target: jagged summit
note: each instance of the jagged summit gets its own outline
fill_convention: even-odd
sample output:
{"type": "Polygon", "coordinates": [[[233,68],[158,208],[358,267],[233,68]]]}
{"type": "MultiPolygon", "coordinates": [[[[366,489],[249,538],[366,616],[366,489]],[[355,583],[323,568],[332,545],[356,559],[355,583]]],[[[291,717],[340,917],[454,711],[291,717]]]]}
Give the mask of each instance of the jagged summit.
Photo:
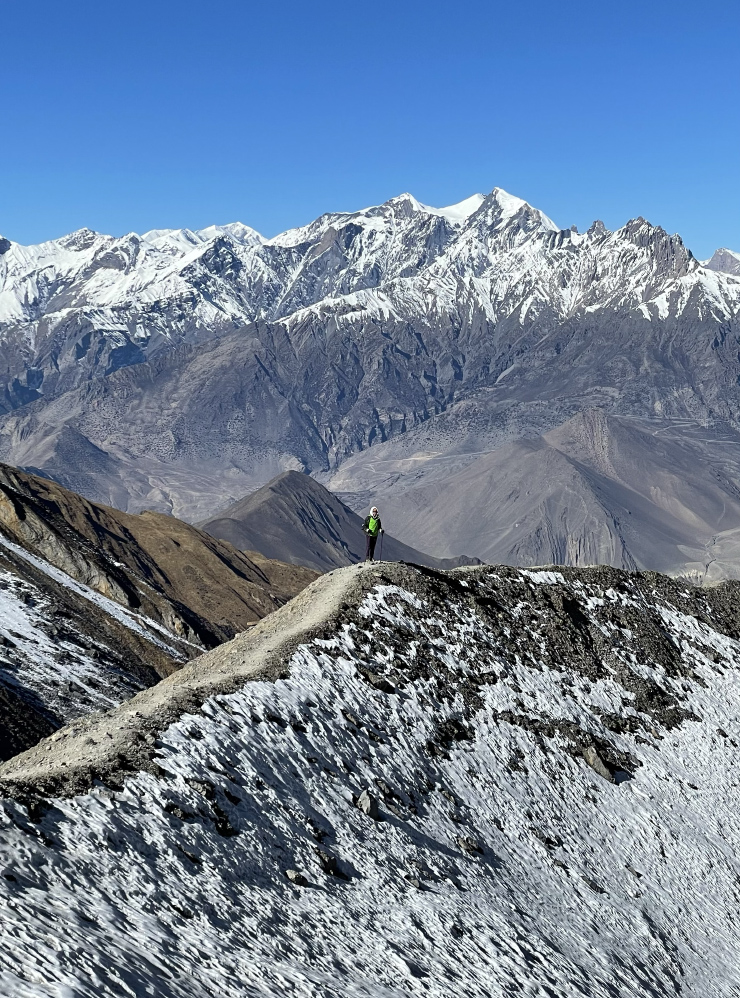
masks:
{"type": "Polygon", "coordinates": [[[559,231],[559,227],[550,218],[527,202],[497,187],[485,198],[481,206],[496,218],[496,224],[500,225],[508,223],[510,219],[520,215],[530,215],[537,219],[544,230],[559,231]]]}

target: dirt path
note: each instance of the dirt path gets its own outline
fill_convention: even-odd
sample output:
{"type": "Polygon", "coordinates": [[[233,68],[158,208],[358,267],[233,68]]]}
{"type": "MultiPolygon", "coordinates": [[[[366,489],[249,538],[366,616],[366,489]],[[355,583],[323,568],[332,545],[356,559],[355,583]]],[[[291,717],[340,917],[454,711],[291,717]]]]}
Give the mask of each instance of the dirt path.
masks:
{"type": "Polygon", "coordinates": [[[96,780],[118,786],[127,772],[156,769],[152,760],[156,736],[184,713],[198,710],[206,699],[214,695],[233,692],[251,679],[278,679],[295,647],[326,627],[346,603],[368,588],[378,577],[410,570],[396,565],[379,563],[341,568],[320,577],[293,600],[229,642],[201,656],[171,676],[106,714],[95,714],[76,721],[0,766],[0,796],[46,795],[69,796],[88,790],[96,780]]]}

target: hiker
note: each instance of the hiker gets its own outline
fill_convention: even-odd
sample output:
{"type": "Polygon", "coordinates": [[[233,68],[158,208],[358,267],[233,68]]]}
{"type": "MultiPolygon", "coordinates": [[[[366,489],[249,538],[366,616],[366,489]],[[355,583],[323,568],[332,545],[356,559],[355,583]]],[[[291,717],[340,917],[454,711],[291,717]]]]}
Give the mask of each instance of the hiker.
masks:
{"type": "Polygon", "coordinates": [[[367,536],[365,561],[374,561],[374,556],[375,548],[378,536],[384,532],[382,526],[377,507],[373,506],[369,516],[365,518],[363,525],[363,529],[367,536]]]}

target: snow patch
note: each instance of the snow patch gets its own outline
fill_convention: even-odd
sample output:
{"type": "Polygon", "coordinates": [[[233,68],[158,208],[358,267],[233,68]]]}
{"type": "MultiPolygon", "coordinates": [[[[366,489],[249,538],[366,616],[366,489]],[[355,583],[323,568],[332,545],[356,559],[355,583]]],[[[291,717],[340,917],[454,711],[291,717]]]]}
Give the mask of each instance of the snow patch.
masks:
{"type": "MultiPolygon", "coordinates": [[[[59,583],[102,609],[110,616],[151,643],[158,646],[178,661],[184,661],[185,657],[181,651],[168,643],[166,639],[171,639],[175,637],[164,627],[155,621],[145,616],[126,609],[119,604],[93,589],[82,584],[48,562],[34,555],[9,540],[0,533],[0,546],[9,550],[59,583]]],[[[189,644],[200,652],[202,648],[178,636],[177,642],[189,644]]]]}
{"type": "Polygon", "coordinates": [[[442,216],[453,222],[461,222],[466,219],[476,211],[485,200],[485,196],[478,193],[455,204],[440,208],[436,208],[417,202],[421,209],[431,214],[442,216]]]}

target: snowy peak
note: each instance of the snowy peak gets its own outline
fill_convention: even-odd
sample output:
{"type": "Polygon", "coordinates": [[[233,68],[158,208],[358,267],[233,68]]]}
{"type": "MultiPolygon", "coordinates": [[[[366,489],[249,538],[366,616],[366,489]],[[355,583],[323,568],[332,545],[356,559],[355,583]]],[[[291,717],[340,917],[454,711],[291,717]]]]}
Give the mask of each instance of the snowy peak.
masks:
{"type": "MultiPolygon", "coordinates": [[[[416,279],[415,299],[427,303],[430,311],[438,313],[441,307],[469,317],[474,313],[485,315],[488,322],[508,321],[515,317],[520,325],[528,324],[547,314],[562,320],[596,311],[636,311],[650,319],[662,319],[688,308],[732,315],[740,306],[740,289],[725,286],[709,287],[701,278],[698,265],[681,240],[641,218],[630,221],[621,229],[611,233],[601,222],[594,223],[584,235],[574,228],[561,229],[537,208],[496,188],[469,218],[443,255],[416,279]],[[450,274],[455,273],[456,287],[449,285],[450,274]]],[[[412,288],[406,287],[398,290],[409,300],[412,288]]],[[[386,287],[387,296],[396,304],[394,291],[386,287]]]]}
{"type": "Polygon", "coordinates": [[[83,228],[71,233],[56,240],[57,244],[63,248],[75,251],[83,251],[90,248],[100,241],[101,234],[87,228],[83,228]]]}
{"type": "Polygon", "coordinates": [[[662,259],[679,259],[685,264],[694,259],[690,251],[686,248],[679,234],[670,235],[662,227],[653,225],[643,218],[639,217],[628,222],[619,232],[628,240],[642,249],[648,249],[662,259]]]}
{"type": "Polygon", "coordinates": [[[233,239],[240,244],[246,246],[251,246],[260,245],[265,242],[264,238],[254,229],[240,222],[237,222],[219,226],[213,225],[197,231],[196,235],[204,240],[209,240],[225,234],[233,239]]]}
{"type": "Polygon", "coordinates": [[[420,202],[410,194],[406,193],[386,203],[390,205],[396,204],[408,206],[411,210],[444,217],[453,224],[458,224],[463,222],[478,210],[485,200],[485,196],[479,193],[473,195],[457,203],[440,208],[434,207],[420,202]]]}
{"type": "Polygon", "coordinates": [[[726,248],[721,248],[716,250],[711,259],[705,262],[704,266],[711,270],[736,276],[740,276],[740,254],[732,251],[726,248]]]}

